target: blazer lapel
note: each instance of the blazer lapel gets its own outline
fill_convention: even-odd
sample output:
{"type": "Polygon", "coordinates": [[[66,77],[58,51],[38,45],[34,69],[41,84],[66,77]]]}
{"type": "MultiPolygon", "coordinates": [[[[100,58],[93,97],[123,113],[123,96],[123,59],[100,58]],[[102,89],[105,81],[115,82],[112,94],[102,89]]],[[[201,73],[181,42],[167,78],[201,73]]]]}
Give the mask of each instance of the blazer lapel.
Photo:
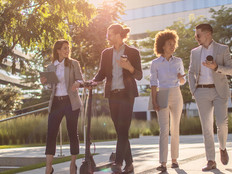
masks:
{"type": "MultiPolygon", "coordinates": [[[[69,66],[65,66],[64,76],[65,78],[65,84],[68,91],[69,87],[68,89],[69,86],[69,70],[70,72],[69,66]]],[[[70,65],[70,67],[71,67],[71,66],[70,65]]]]}
{"type": "Polygon", "coordinates": [[[112,64],[113,60],[112,62],[113,58],[113,49],[112,47],[109,51],[108,65],[109,68],[108,71],[110,75],[111,76],[112,76],[112,72],[113,66],[112,64]]]}
{"type": "MultiPolygon", "coordinates": [[[[134,64],[130,61],[133,61],[130,59],[130,55],[129,57],[128,55],[129,53],[129,47],[125,44],[124,56],[125,55],[126,55],[128,56],[127,59],[128,57],[128,61],[129,60],[131,64],[134,64]]],[[[123,69],[123,75],[125,75],[126,71],[127,70],[123,69]]]]}
{"type": "Polygon", "coordinates": [[[128,55],[128,47],[125,43],[125,46],[124,55],[128,55]]]}
{"type": "Polygon", "coordinates": [[[213,55],[212,55],[215,62],[217,56],[218,48],[219,48],[216,42],[214,40],[213,43],[213,55]]]}
{"type": "Polygon", "coordinates": [[[202,49],[202,45],[197,52],[196,56],[197,60],[197,73],[200,74],[201,68],[201,59],[202,49]]]}

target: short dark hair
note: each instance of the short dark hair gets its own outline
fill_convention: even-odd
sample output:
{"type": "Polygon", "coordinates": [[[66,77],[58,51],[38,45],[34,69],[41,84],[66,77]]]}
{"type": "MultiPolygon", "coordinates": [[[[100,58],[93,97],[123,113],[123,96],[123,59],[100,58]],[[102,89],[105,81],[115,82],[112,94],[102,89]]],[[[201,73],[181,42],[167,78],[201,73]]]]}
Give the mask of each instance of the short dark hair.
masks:
{"type": "Polygon", "coordinates": [[[206,23],[202,24],[200,24],[196,26],[196,29],[201,29],[201,31],[207,31],[211,32],[211,35],[213,33],[213,29],[211,25],[206,23]]]}
{"type": "Polygon", "coordinates": [[[175,48],[179,47],[178,46],[178,41],[179,37],[176,32],[175,30],[171,30],[167,29],[168,30],[161,31],[156,34],[155,39],[154,48],[154,52],[158,57],[159,55],[164,53],[163,46],[164,46],[166,41],[172,39],[170,40],[174,40],[176,43],[175,48]]]}
{"type": "Polygon", "coordinates": [[[124,27],[120,24],[111,24],[108,28],[107,30],[114,30],[112,31],[116,34],[120,34],[120,36],[124,39],[128,37],[128,33],[130,32],[130,28],[128,27],[124,27]]]}

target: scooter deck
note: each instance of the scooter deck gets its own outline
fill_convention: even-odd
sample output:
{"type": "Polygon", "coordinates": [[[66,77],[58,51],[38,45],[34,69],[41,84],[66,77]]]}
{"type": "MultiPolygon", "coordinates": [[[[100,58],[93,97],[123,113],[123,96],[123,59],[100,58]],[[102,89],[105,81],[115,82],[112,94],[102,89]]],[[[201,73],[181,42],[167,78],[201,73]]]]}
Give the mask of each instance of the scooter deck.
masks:
{"type": "Polygon", "coordinates": [[[99,163],[94,169],[94,171],[101,171],[105,169],[110,168],[113,163],[114,162],[101,162],[103,163],[99,163]]]}

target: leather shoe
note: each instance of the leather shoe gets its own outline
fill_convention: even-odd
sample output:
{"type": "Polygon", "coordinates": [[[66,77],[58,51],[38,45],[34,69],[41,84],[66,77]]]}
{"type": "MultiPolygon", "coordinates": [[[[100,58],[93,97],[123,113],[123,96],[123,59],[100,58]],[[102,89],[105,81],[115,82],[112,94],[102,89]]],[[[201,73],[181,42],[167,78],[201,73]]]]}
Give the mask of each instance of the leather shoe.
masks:
{"type": "Polygon", "coordinates": [[[126,165],[122,172],[124,174],[129,174],[134,173],[134,168],[133,164],[129,164],[131,165],[126,165]]]}
{"type": "Polygon", "coordinates": [[[121,168],[122,166],[122,165],[115,163],[114,162],[111,166],[111,168],[112,172],[116,174],[116,173],[119,174],[117,173],[121,174],[122,172],[121,168]]]}
{"type": "Polygon", "coordinates": [[[216,162],[214,161],[210,161],[212,160],[208,161],[208,162],[206,166],[202,168],[202,171],[208,171],[214,169],[216,169],[216,162]]]}
{"type": "Polygon", "coordinates": [[[221,150],[220,148],[220,151],[221,161],[223,165],[227,165],[229,160],[229,158],[226,148],[225,150],[221,150]]]}
{"type": "Polygon", "coordinates": [[[162,172],[163,172],[167,171],[167,167],[166,167],[162,165],[159,166],[155,169],[162,172]]]}
{"type": "Polygon", "coordinates": [[[178,168],[179,167],[178,163],[172,163],[171,166],[171,168],[178,168]]]}

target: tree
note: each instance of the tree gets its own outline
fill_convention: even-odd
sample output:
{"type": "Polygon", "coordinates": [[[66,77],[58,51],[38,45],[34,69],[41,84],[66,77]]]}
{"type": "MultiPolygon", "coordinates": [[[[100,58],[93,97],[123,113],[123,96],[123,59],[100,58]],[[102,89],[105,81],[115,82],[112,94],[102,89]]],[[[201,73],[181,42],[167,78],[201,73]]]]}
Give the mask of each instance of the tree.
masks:
{"type": "Polygon", "coordinates": [[[4,88],[0,88],[0,97],[1,95],[0,102],[0,109],[1,113],[7,113],[13,111],[14,111],[21,108],[22,100],[21,102],[22,97],[22,93],[21,90],[17,87],[9,84],[4,88]]]}
{"type": "Polygon", "coordinates": [[[73,40],[72,57],[79,60],[82,67],[87,80],[91,79],[96,72],[98,68],[99,62],[101,57],[101,53],[107,46],[106,35],[107,27],[111,24],[118,21],[120,19],[119,15],[125,14],[123,13],[124,7],[123,3],[119,0],[112,0],[110,1],[108,0],[103,2],[103,3],[96,11],[96,16],[92,19],[88,25],[84,25],[80,27],[74,27],[71,33],[72,39],[73,40]]]}
{"type": "MultiPolygon", "coordinates": [[[[73,27],[71,34],[73,43],[72,48],[72,58],[77,59],[80,63],[84,76],[85,80],[91,80],[96,73],[99,67],[100,57],[101,59],[101,53],[104,49],[108,47],[108,42],[107,44],[106,37],[107,29],[109,25],[116,22],[120,19],[120,15],[124,14],[124,7],[123,3],[119,0],[112,0],[110,1],[108,0],[103,2],[103,4],[97,10],[96,8],[96,13],[94,17],[93,17],[88,25],[84,25],[80,27],[73,27]]],[[[108,103],[106,99],[105,99],[103,95],[98,95],[98,93],[103,93],[103,85],[99,85],[96,89],[96,93],[97,93],[94,97],[94,102],[97,106],[92,108],[94,109],[93,114],[100,115],[109,113],[108,108],[108,103]]]]}
{"type": "MultiPolygon", "coordinates": [[[[211,8],[210,11],[212,14],[212,19],[208,22],[212,25],[214,32],[213,36],[215,41],[219,42],[220,43],[225,44],[229,46],[231,53],[232,51],[232,8],[228,8],[223,6],[217,11],[211,8]]],[[[230,87],[232,87],[232,78],[231,76],[227,76],[228,78],[230,87]]]]}
{"type": "MultiPolygon", "coordinates": [[[[0,49],[0,66],[6,57],[11,58],[13,63],[12,65],[13,73],[15,68],[15,62],[20,60],[14,55],[13,49],[18,45],[23,51],[36,53],[44,57],[46,51],[50,48],[55,41],[60,38],[64,38],[70,40],[72,39],[69,35],[70,25],[75,24],[76,26],[80,26],[87,23],[91,17],[93,12],[93,7],[89,5],[86,1],[82,0],[14,0],[5,0],[0,2],[0,24],[1,22],[0,35],[1,42],[0,49]]],[[[20,64],[23,66],[23,63],[20,64]]]]}

